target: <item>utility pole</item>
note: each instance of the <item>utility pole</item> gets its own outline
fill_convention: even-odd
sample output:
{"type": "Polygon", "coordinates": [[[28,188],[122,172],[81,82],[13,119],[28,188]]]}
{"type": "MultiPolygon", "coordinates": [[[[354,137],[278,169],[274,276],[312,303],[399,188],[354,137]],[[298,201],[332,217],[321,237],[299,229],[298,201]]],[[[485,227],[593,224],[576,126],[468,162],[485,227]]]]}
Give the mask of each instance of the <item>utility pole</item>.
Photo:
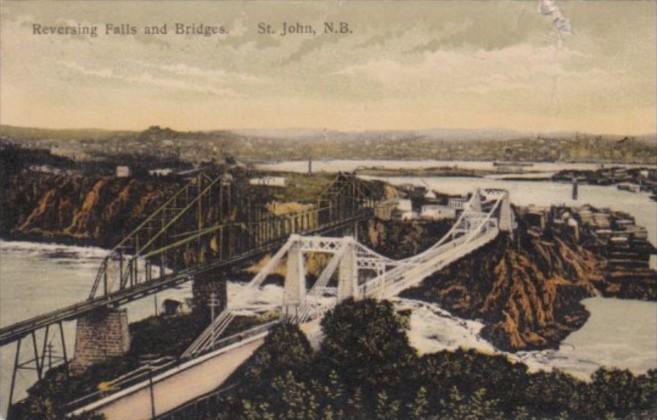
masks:
{"type": "Polygon", "coordinates": [[[154,368],[153,363],[158,358],[158,354],[148,354],[140,356],[140,364],[147,369],[148,373],[148,382],[150,402],[151,414],[151,418],[154,419],[156,418],[156,413],[155,400],[154,387],[153,372],[154,368]]]}
{"type": "MultiPolygon", "coordinates": [[[[215,307],[218,306],[218,301],[216,293],[214,291],[210,293],[208,304],[210,308],[211,316],[210,325],[214,321],[215,317],[215,307]]],[[[211,341],[213,347],[215,343],[215,337],[214,328],[212,328],[211,331],[211,341]]]]}

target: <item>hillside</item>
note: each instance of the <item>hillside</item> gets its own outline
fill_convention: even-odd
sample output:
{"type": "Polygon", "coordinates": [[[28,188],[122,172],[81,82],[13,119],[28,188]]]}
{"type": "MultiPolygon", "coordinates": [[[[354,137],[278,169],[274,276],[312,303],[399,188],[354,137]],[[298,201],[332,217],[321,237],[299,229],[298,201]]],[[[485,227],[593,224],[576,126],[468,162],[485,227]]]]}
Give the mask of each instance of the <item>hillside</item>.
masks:
{"type": "Polygon", "coordinates": [[[485,130],[451,129],[346,132],[331,130],[223,130],[186,132],[154,126],[140,132],[91,130],[53,130],[4,126],[0,126],[0,141],[14,143],[33,148],[47,148],[56,154],[78,159],[95,160],[111,155],[123,154],[159,158],[175,158],[191,162],[198,162],[232,156],[248,161],[323,159],[401,159],[555,161],[638,163],[654,163],[657,159],[656,136],[652,134],[634,137],[619,135],[599,135],[567,132],[545,133],[525,133],[508,130],[485,130]]]}

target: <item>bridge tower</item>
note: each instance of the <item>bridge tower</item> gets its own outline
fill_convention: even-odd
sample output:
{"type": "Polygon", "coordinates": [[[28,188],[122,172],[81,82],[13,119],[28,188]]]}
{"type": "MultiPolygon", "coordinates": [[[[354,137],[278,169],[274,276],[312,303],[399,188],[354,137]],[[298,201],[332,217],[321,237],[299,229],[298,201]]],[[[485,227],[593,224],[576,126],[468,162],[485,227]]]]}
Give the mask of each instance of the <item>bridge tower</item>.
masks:
{"type": "Polygon", "coordinates": [[[295,234],[290,239],[292,242],[287,254],[287,266],[284,290],[284,313],[288,316],[296,315],[299,307],[305,300],[306,292],[305,269],[304,258],[299,237],[300,236],[295,234]]]}
{"type": "Polygon", "coordinates": [[[470,209],[473,211],[480,212],[482,211],[481,192],[478,188],[473,193],[473,195],[470,201],[470,209]]]}
{"type": "Polygon", "coordinates": [[[500,204],[499,227],[500,231],[508,232],[512,232],[514,228],[514,221],[513,212],[511,208],[509,197],[509,193],[505,191],[504,196],[500,204]]]}
{"type": "Polygon", "coordinates": [[[339,302],[348,298],[351,297],[357,298],[358,284],[358,278],[357,257],[353,237],[345,237],[344,249],[343,254],[338,267],[338,281],[337,298],[339,302]]]}

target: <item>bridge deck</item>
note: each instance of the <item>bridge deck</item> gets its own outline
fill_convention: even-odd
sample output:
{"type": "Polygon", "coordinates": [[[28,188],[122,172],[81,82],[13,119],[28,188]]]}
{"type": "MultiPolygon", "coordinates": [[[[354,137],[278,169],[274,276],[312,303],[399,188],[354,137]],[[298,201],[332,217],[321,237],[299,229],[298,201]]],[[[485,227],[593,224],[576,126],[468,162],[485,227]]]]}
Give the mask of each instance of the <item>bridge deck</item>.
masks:
{"type": "MultiPolygon", "coordinates": [[[[71,320],[103,307],[113,307],[122,305],[169,288],[177,286],[193,279],[195,275],[241,263],[248,260],[262,255],[275,249],[288,239],[283,238],[227,259],[212,261],[208,263],[179,271],[151,281],[137,284],[132,287],[117,291],[108,295],[81,302],[4,327],[0,329],[0,346],[10,343],[32,332],[61,321],[71,320]]],[[[299,232],[301,234],[319,234],[346,227],[356,222],[370,217],[370,211],[362,211],[361,214],[342,220],[326,224],[317,228],[299,232]]]]}

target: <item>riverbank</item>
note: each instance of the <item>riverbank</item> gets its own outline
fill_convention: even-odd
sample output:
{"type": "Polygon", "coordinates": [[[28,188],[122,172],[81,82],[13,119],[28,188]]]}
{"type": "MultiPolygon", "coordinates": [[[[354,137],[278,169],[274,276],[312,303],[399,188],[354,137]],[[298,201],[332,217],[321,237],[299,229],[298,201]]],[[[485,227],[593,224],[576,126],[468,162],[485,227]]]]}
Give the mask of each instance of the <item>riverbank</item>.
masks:
{"type": "Polygon", "coordinates": [[[393,168],[377,167],[373,167],[359,168],[354,171],[357,175],[374,176],[402,176],[425,177],[481,177],[496,173],[495,171],[482,169],[469,169],[456,166],[425,167],[417,168],[393,168]]]}
{"type": "MultiPolygon", "coordinates": [[[[582,299],[600,294],[610,297],[657,301],[657,272],[649,268],[649,257],[655,250],[640,232],[636,238],[624,230],[626,247],[629,236],[632,247],[618,249],[618,241],[611,241],[606,245],[602,244],[596,230],[582,221],[578,214],[589,211],[561,207],[542,210],[516,209],[518,227],[516,235],[498,237],[495,241],[425,279],[420,286],[403,292],[402,297],[434,303],[455,315],[466,319],[481,320],[485,325],[480,334],[499,349],[511,352],[533,350],[556,349],[565,337],[582,327],[590,314],[581,303],[582,299]],[[573,222],[582,224],[580,229],[573,229],[573,222]]],[[[602,216],[607,215],[615,223],[623,215],[597,212],[602,216]]],[[[387,230],[380,227],[374,231],[387,230]]]]}
{"type": "MultiPolygon", "coordinates": [[[[620,256],[605,255],[606,250],[584,245],[581,239],[560,239],[564,232],[557,231],[553,224],[532,227],[528,217],[536,217],[535,210],[525,211],[524,222],[519,226],[520,240],[498,242],[492,247],[487,247],[442,273],[436,274],[436,281],[445,286],[445,290],[434,290],[434,295],[422,297],[428,301],[439,303],[456,315],[471,319],[483,318],[489,326],[484,332],[485,336],[502,349],[513,351],[552,348],[571,332],[581,327],[589,315],[577,302],[596,293],[614,297],[655,300],[655,272],[648,270],[647,260],[641,261],[621,249],[613,251],[620,256]],[[481,289],[477,284],[471,284],[473,278],[488,278],[489,282],[505,292],[481,289]],[[523,301],[519,304],[512,303],[514,292],[523,301]],[[470,263],[479,268],[480,272],[467,271],[470,263]]],[[[124,230],[137,223],[165,196],[156,183],[168,181],[107,178],[89,180],[76,177],[45,174],[28,174],[26,184],[19,183],[17,177],[10,185],[19,204],[3,220],[4,231],[12,238],[24,238],[36,241],[56,241],[72,244],[96,245],[106,243],[118,236],[114,228],[118,223],[124,230]],[[121,224],[121,220],[132,220],[129,225],[121,224]],[[146,193],[146,198],[138,199],[139,193],[146,193]]],[[[372,220],[358,235],[376,251],[394,258],[403,258],[416,254],[431,245],[447,231],[450,222],[423,223],[415,222],[387,222],[372,220]]],[[[290,185],[273,195],[271,199],[289,200],[300,194],[304,196],[317,195],[332,178],[326,174],[309,176],[289,173],[290,185]]],[[[591,239],[590,233],[582,232],[585,237],[591,239]]]]}
{"type": "MultiPolygon", "coordinates": [[[[522,339],[532,344],[531,337],[527,338],[527,333],[533,329],[542,328],[540,335],[544,335],[545,343],[534,341],[539,344],[535,347],[527,346],[509,350],[517,352],[521,349],[557,348],[559,341],[559,334],[568,339],[570,333],[581,327],[588,317],[588,312],[579,305],[581,299],[594,293],[585,288],[583,290],[587,294],[577,295],[582,293],[582,285],[568,285],[572,283],[571,278],[566,278],[567,282],[556,284],[554,292],[559,298],[554,300],[559,304],[554,304],[552,308],[542,308],[542,298],[551,296],[550,289],[545,289],[549,292],[546,296],[545,291],[541,288],[536,300],[525,300],[529,302],[528,306],[516,305],[516,311],[525,311],[532,316],[538,319],[563,310],[570,319],[566,319],[562,316],[557,314],[556,324],[549,325],[533,324],[523,319],[518,318],[520,321],[515,329],[522,339]],[[561,303],[559,299],[565,299],[566,303],[561,303]],[[534,306],[541,307],[535,311],[534,306]],[[578,302],[573,303],[570,298],[578,302]]],[[[367,237],[374,238],[372,241],[376,240],[381,251],[386,254],[401,257],[413,255],[435,242],[446,231],[446,225],[436,224],[430,226],[415,222],[405,223],[399,221],[395,226],[370,228],[370,226],[365,227],[358,237],[362,239],[367,237]]],[[[514,280],[513,293],[507,295],[500,293],[490,300],[503,309],[498,312],[503,314],[507,302],[513,304],[517,295],[523,293],[532,298],[532,288],[537,289],[529,283],[514,280]]],[[[467,182],[473,184],[461,184],[461,178],[450,178],[455,184],[454,193],[463,193],[471,190],[472,185],[476,186],[480,185],[485,187],[487,182],[494,182],[489,180],[473,178],[468,178],[467,182]]],[[[496,346],[504,346],[504,340],[511,340],[503,337],[515,337],[514,329],[504,329],[507,327],[497,329],[502,339],[495,343],[496,346]]],[[[538,277],[532,281],[535,281],[541,277],[537,275],[542,269],[540,264],[530,269],[531,264],[520,268],[516,275],[521,278],[525,270],[535,273],[538,277]]],[[[621,203],[624,197],[613,189],[610,194],[607,190],[602,191],[602,187],[598,187],[606,197],[621,203]],[[619,194],[619,198],[612,194],[619,194]]],[[[521,258],[523,250],[514,250],[514,242],[504,248],[505,252],[517,252],[516,258],[521,258]]],[[[512,200],[526,200],[533,197],[525,193],[516,194],[512,193],[512,200]]],[[[566,248],[570,248],[573,254],[578,254],[578,250],[569,246],[560,248],[553,243],[550,247],[555,248],[560,252],[564,251],[569,255],[566,248]]],[[[448,183],[443,179],[436,179],[435,183],[439,185],[433,185],[433,180],[428,180],[436,190],[448,183]]],[[[469,280],[473,282],[482,281],[483,277],[474,272],[469,280]]],[[[532,193],[541,198],[545,195],[542,189],[534,187],[532,193]]],[[[581,190],[583,201],[588,199],[588,189],[581,190]]],[[[483,256],[479,259],[471,263],[476,264],[487,261],[487,257],[483,256]]],[[[432,300],[448,307],[450,303],[445,300],[432,300]]],[[[470,319],[484,319],[473,311],[470,319]]],[[[552,240],[542,236],[537,242],[548,242],[552,240]]],[[[550,263],[562,264],[558,258],[550,259],[550,263]]],[[[545,191],[551,191],[552,185],[545,183],[545,191]]],[[[506,184],[499,182],[493,186],[504,188],[506,184]]],[[[500,321],[492,318],[486,323],[490,324],[500,321]]],[[[557,198],[561,197],[561,189],[558,194],[554,194],[557,198]]],[[[626,280],[631,280],[631,273],[626,276],[626,280]]],[[[449,293],[445,293],[446,298],[453,297],[449,293]]],[[[591,281],[592,284],[608,284],[591,281]]],[[[534,252],[530,252],[528,258],[532,257],[534,252]]],[[[623,280],[617,284],[629,283],[623,280]]],[[[567,191],[562,195],[569,196],[567,191]]],[[[632,202],[627,205],[638,205],[632,202]]],[[[103,207],[97,207],[101,212],[103,207]]],[[[570,187],[565,185],[566,191],[570,187]]],[[[633,212],[635,208],[632,208],[629,212],[633,212]]],[[[546,275],[542,274],[544,281],[546,275]]],[[[566,260],[571,260],[567,255],[566,260]]],[[[568,269],[563,270],[568,274],[568,269]]],[[[455,310],[454,315],[459,315],[455,310]]],[[[492,339],[492,335],[486,337],[492,339]]],[[[501,282],[500,287],[505,285],[501,282]]],[[[548,198],[554,200],[553,196],[548,198]]],[[[640,206],[641,211],[645,210],[640,206]]],[[[459,303],[458,298],[455,302],[459,303]]],[[[566,268],[569,264],[565,264],[566,268]]]]}

